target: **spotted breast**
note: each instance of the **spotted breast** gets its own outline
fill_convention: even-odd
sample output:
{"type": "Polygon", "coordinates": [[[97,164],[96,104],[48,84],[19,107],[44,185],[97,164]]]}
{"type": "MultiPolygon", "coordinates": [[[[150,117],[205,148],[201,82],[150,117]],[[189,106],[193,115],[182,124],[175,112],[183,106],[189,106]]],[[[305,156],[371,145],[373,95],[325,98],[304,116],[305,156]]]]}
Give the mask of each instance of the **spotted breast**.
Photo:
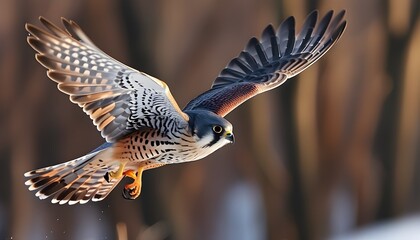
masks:
{"type": "Polygon", "coordinates": [[[160,165],[165,164],[169,164],[197,160],[196,148],[197,149],[195,137],[190,134],[186,131],[176,131],[166,134],[150,128],[145,128],[128,136],[114,144],[113,148],[115,157],[119,159],[123,162],[127,162],[127,166],[132,165],[137,167],[140,163],[150,167],[147,168],[154,168],[156,164],[160,165]]]}

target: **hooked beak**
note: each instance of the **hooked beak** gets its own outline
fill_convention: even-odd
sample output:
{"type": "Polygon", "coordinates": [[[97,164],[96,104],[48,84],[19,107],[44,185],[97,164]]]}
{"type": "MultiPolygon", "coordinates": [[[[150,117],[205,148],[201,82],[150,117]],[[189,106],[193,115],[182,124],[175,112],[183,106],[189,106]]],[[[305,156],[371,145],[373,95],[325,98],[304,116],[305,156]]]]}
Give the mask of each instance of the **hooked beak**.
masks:
{"type": "Polygon", "coordinates": [[[224,136],[226,140],[227,139],[229,141],[231,142],[229,143],[234,143],[235,141],[234,134],[232,132],[228,131],[229,132],[226,132],[224,136]]]}

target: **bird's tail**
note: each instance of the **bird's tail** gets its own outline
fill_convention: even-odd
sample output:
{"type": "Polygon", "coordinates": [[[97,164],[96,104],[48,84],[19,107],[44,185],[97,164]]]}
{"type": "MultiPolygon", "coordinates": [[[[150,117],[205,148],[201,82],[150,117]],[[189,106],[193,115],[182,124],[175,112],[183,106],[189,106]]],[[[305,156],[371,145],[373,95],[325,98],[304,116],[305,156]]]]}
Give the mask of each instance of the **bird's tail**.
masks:
{"type": "Polygon", "coordinates": [[[41,199],[52,197],[51,203],[67,204],[85,203],[90,200],[95,201],[103,200],[119,182],[122,178],[116,179],[110,179],[109,183],[104,177],[107,172],[115,170],[119,166],[112,163],[112,158],[110,158],[110,152],[112,152],[111,144],[106,143],[97,149],[86,155],[77,159],[60,164],[35,170],[29,171],[23,175],[28,179],[25,183],[29,188],[30,191],[37,191],[35,195],[41,199]]]}

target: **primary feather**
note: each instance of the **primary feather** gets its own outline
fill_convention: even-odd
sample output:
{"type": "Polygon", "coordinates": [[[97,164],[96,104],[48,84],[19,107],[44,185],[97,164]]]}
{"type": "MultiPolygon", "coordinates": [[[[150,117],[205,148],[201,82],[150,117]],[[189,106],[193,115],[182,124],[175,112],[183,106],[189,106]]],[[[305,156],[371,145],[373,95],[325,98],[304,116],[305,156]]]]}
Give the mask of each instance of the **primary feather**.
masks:
{"type": "Polygon", "coordinates": [[[315,62],[332,47],[332,46],[340,37],[345,28],[347,22],[343,20],[345,11],[341,11],[333,18],[333,11],[328,12],[317,25],[318,11],[313,11],[306,19],[302,29],[299,33],[295,34],[295,21],[294,17],[287,18],[279,27],[276,32],[271,24],[263,31],[261,39],[251,38],[243,51],[226,66],[213,83],[212,88],[189,102],[183,110],[191,110],[202,109],[211,111],[223,117],[245,101],[256,95],[279,86],[288,79],[298,74],[315,62]]]}
{"type": "Polygon", "coordinates": [[[27,23],[26,28],[30,34],[27,39],[29,44],[37,51],[36,58],[42,65],[48,69],[48,76],[57,83],[60,90],[69,95],[71,101],[78,104],[92,119],[95,125],[107,141],[112,142],[130,133],[143,127],[153,128],[164,132],[169,130],[172,126],[160,124],[164,122],[175,124],[185,124],[189,117],[181,111],[165,83],[153,77],[124,65],[109,56],[96,47],[74,22],[62,19],[67,31],[63,30],[41,17],[40,21],[45,25],[43,29],[27,23]],[[164,121],[169,119],[173,121],[164,121]]]}

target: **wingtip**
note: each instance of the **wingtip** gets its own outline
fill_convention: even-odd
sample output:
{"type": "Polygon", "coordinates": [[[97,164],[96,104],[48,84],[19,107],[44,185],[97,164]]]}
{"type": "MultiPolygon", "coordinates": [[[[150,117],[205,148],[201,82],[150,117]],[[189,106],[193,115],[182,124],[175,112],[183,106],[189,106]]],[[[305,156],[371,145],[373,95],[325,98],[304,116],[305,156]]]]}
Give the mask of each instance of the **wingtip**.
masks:
{"type": "Polygon", "coordinates": [[[259,42],[259,41],[255,36],[251,38],[248,42],[245,48],[247,50],[248,50],[256,44],[260,43],[259,42]]]}
{"type": "Polygon", "coordinates": [[[73,27],[72,24],[73,21],[67,19],[63,17],[61,17],[61,21],[65,28],[66,32],[67,32],[71,35],[74,36],[71,31],[73,27]]]}
{"type": "Polygon", "coordinates": [[[347,21],[344,18],[345,14],[345,10],[343,9],[337,14],[336,15],[332,21],[331,20],[330,26],[333,30],[334,32],[332,38],[336,39],[340,38],[340,37],[344,31],[347,25],[347,21]]]}
{"type": "Polygon", "coordinates": [[[25,23],[25,29],[30,35],[28,36],[35,36],[35,34],[34,34],[37,30],[39,28],[31,23],[25,23]]]}
{"type": "Polygon", "coordinates": [[[37,42],[39,41],[33,34],[27,37],[27,42],[35,51],[39,53],[38,49],[38,45],[36,44],[40,44],[37,42]]]}
{"type": "Polygon", "coordinates": [[[347,21],[343,21],[336,29],[336,33],[334,34],[332,38],[336,39],[338,40],[344,32],[347,26],[347,21]]]}
{"type": "Polygon", "coordinates": [[[69,200],[68,203],[70,205],[75,205],[76,204],[80,202],[77,200],[69,200]]]}
{"type": "Polygon", "coordinates": [[[294,16],[290,16],[282,22],[279,26],[276,31],[276,35],[279,37],[286,34],[288,32],[290,32],[290,30],[294,31],[296,23],[296,21],[294,16]]]}
{"type": "Polygon", "coordinates": [[[317,9],[315,9],[311,11],[308,15],[316,14],[317,16],[319,14],[319,10],[317,9]]]}
{"type": "Polygon", "coordinates": [[[38,18],[41,23],[45,25],[51,24],[50,23],[50,21],[46,18],[42,16],[38,16],[40,17],[38,18]]]}
{"type": "Polygon", "coordinates": [[[346,9],[342,9],[338,14],[339,15],[343,15],[343,17],[346,13],[346,9]]]}
{"type": "Polygon", "coordinates": [[[285,19],[281,25],[286,24],[292,24],[294,27],[294,25],[296,21],[294,16],[289,16],[289,17],[285,19]]]}
{"type": "Polygon", "coordinates": [[[271,23],[267,25],[263,31],[261,35],[261,39],[266,41],[270,40],[271,37],[275,36],[275,30],[273,24],[272,25],[271,23]]]}
{"type": "MultiPolygon", "coordinates": [[[[27,186],[29,186],[33,184],[33,183],[32,179],[30,179],[24,182],[26,183],[23,183],[27,186]]],[[[27,177],[26,175],[25,177],[27,177]]]]}
{"type": "Polygon", "coordinates": [[[274,25],[271,23],[269,23],[264,29],[262,33],[263,36],[264,34],[265,33],[269,33],[274,32],[274,25]]]}
{"type": "Polygon", "coordinates": [[[89,199],[86,200],[82,199],[80,200],[80,204],[87,204],[85,203],[89,202],[89,199]]]}
{"type": "Polygon", "coordinates": [[[61,21],[63,25],[64,25],[66,29],[69,29],[72,25],[73,21],[71,20],[66,19],[68,18],[62,17],[61,16],[61,21]]]}
{"type": "Polygon", "coordinates": [[[320,26],[324,24],[328,25],[331,21],[332,18],[334,14],[334,10],[329,10],[322,18],[320,21],[319,26],[320,24],[320,26]]]}
{"type": "Polygon", "coordinates": [[[334,10],[330,10],[324,15],[334,15],[334,10]]]}
{"type": "Polygon", "coordinates": [[[319,14],[319,10],[316,9],[314,10],[307,15],[306,20],[305,22],[309,20],[310,19],[315,19],[315,22],[318,18],[319,14]]]}
{"type": "Polygon", "coordinates": [[[29,23],[25,23],[24,27],[25,25],[25,30],[29,32],[29,29],[28,29],[31,24],[29,23]]]}
{"type": "Polygon", "coordinates": [[[33,175],[33,171],[29,171],[24,173],[24,177],[29,177],[33,175]]]}
{"type": "Polygon", "coordinates": [[[344,9],[340,11],[335,15],[334,19],[336,19],[333,21],[339,21],[337,22],[343,21],[343,19],[345,15],[346,11],[344,9]]]}
{"type": "Polygon", "coordinates": [[[39,191],[35,194],[40,200],[42,200],[46,199],[50,196],[48,195],[46,195],[42,193],[41,194],[41,190],[39,191]]]}

